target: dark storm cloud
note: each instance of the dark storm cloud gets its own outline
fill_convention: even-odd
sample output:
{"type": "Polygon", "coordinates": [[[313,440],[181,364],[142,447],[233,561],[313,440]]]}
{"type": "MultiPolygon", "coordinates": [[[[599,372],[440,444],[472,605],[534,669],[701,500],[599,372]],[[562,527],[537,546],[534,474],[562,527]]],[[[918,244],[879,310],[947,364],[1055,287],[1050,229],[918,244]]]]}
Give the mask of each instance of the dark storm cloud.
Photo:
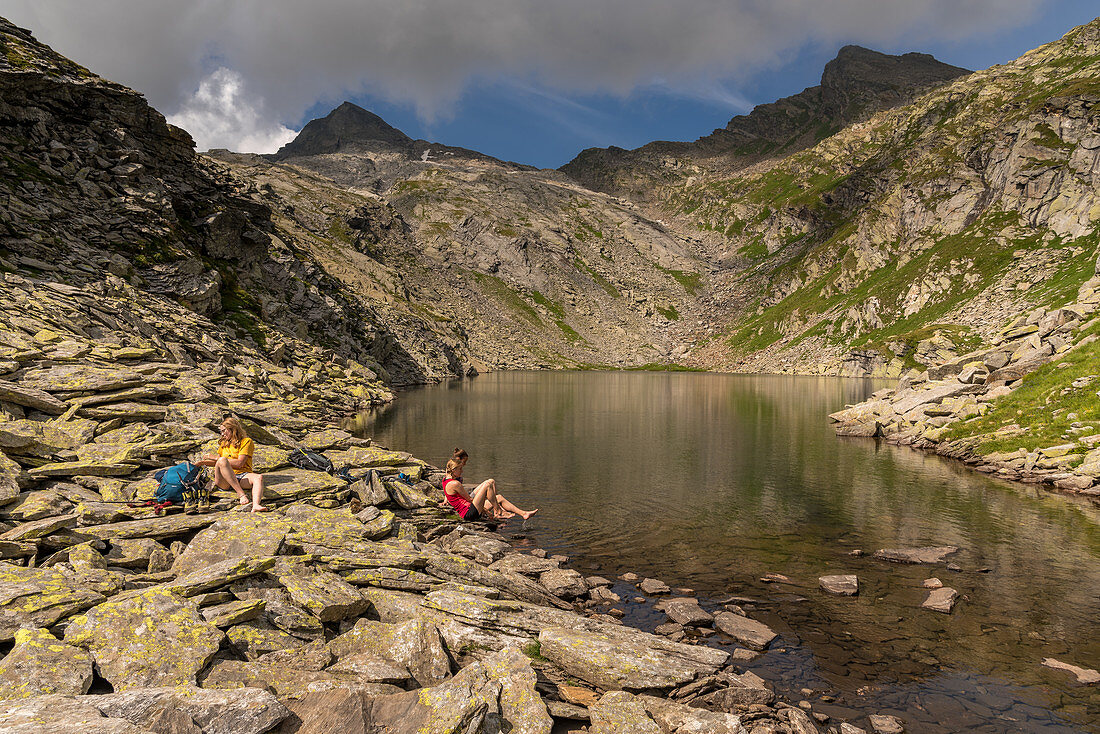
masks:
{"type": "Polygon", "coordinates": [[[289,133],[277,121],[296,121],[310,105],[364,92],[414,105],[424,119],[447,114],[471,79],[514,79],[566,93],[606,92],[620,95],[650,85],[704,89],[717,80],[734,79],[784,59],[806,43],[834,44],[851,41],[868,45],[963,39],[1021,23],[1028,18],[1039,0],[391,0],[257,0],[180,2],[149,0],[0,0],[0,14],[32,29],[40,39],[101,74],[141,90],[155,106],[209,132],[194,131],[201,144],[230,144],[221,138],[243,125],[252,145],[269,145],[289,133]]]}

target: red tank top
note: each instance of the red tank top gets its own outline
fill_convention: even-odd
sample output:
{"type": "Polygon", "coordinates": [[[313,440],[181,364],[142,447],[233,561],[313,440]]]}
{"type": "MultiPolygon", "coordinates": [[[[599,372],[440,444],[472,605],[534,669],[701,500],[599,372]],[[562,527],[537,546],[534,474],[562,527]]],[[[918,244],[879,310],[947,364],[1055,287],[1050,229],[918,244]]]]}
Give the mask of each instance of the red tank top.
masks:
{"type": "Polygon", "coordinates": [[[460,480],[452,478],[446,478],[442,484],[445,494],[446,499],[457,513],[460,518],[464,518],[468,510],[471,506],[470,502],[460,495],[447,493],[446,488],[447,484],[451,482],[460,482],[460,480]]]}

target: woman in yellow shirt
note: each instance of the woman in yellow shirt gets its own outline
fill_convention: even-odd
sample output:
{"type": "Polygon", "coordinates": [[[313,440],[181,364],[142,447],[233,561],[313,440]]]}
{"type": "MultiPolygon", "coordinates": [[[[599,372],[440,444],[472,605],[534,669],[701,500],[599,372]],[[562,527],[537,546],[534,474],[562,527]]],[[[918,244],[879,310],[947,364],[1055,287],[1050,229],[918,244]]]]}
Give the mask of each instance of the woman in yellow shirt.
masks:
{"type": "Polygon", "coordinates": [[[264,484],[263,476],[252,471],[252,459],[255,447],[238,418],[231,416],[220,424],[220,436],[218,454],[206,454],[195,464],[213,467],[215,485],[222,489],[233,489],[238,496],[242,508],[250,503],[247,490],[251,489],[251,512],[260,512],[269,510],[261,502],[264,484]]]}

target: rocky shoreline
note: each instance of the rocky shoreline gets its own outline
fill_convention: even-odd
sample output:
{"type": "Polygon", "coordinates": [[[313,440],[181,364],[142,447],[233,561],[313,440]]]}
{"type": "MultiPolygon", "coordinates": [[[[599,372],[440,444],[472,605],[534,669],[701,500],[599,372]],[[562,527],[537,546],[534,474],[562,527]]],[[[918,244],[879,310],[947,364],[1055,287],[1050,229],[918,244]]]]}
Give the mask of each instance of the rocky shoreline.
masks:
{"type": "MultiPolygon", "coordinates": [[[[775,633],[731,607],[711,616],[690,596],[660,602],[669,622],[658,636],[622,625],[610,580],[584,576],[539,549],[522,554],[487,526],[471,526],[439,508],[438,471],[407,453],[383,449],[340,429],[334,419],[357,406],[388,397],[362,368],[330,355],[287,349],[282,366],[217,338],[213,325],[185,310],[125,297],[128,286],[116,278],[80,286],[7,273],[0,371],[0,572],[0,727],[7,731],[155,732],[492,731],[610,731],[818,732],[821,720],[797,705],[780,702],[761,679],[739,666],[775,639],[775,633]],[[217,424],[230,412],[242,416],[256,444],[255,469],[265,474],[271,514],[237,513],[231,493],[216,493],[210,511],[188,514],[172,506],[162,514],[142,504],[155,490],[154,470],[211,448],[217,424]],[[355,480],[291,467],[288,457],[296,447],[323,452],[355,480]],[[111,321],[125,314],[143,316],[150,332],[144,338],[112,330],[111,321]],[[180,318],[209,335],[197,343],[169,339],[180,318]],[[735,654],[703,644],[711,634],[741,645],[735,654]],[[395,480],[399,472],[420,478],[410,484],[395,480]]],[[[639,582],[640,593],[666,594],[668,587],[652,579],[639,582]]],[[[858,732],[846,723],[830,731],[858,732]]]]}
{"type": "MultiPolygon", "coordinates": [[[[1028,444],[1030,424],[1037,417],[1018,410],[992,432],[952,437],[952,429],[986,415],[1003,399],[1022,387],[1033,373],[1051,364],[1053,370],[1072,367],[1067,359],[1096,343],[1100,319],[1093,316],[1100,306],[1100,261],[1096,264],[1095,275],[1081,286],[1075,302],[1050,310],[1040,308],[1011,322],[991,345],[918,374],[911,370],[894,388],[877,392],[867,401],[829,415],[839,436],[877,437],[894,444],[907,445],[961,461],[984,473],[1004,479],[1046,486],[1054,490],[1096,498],[1100,497],[1100,426],[1074,420],[1056,444],[1006,451],[983,451],[983,443],[1008,439],[1028,444]]],[[[1096,390],[1095,375],[1087,374],[1060,387],[1060,396],[1096,390]]],[[[1026,406],[1038,412],[1047,411],[1052,396],[1047,394],[1045,403],[1026,406]]]]}

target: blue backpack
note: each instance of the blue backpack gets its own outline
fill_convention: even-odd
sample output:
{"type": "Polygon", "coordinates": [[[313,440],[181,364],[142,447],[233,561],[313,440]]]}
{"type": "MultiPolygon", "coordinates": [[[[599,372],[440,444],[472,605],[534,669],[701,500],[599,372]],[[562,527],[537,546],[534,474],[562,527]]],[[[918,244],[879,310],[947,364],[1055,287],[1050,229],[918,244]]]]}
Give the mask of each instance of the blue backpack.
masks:
{"type": "Polygon", "coordinates": [[[155,496],[158,502],[170,502],[178,504],[183,500],[185,492],[195,492],[203,487],[203,467],[195,465],[188,461],[184,461],[174,466],[155,472],[154,477],[159,483],[155,496]]]}

